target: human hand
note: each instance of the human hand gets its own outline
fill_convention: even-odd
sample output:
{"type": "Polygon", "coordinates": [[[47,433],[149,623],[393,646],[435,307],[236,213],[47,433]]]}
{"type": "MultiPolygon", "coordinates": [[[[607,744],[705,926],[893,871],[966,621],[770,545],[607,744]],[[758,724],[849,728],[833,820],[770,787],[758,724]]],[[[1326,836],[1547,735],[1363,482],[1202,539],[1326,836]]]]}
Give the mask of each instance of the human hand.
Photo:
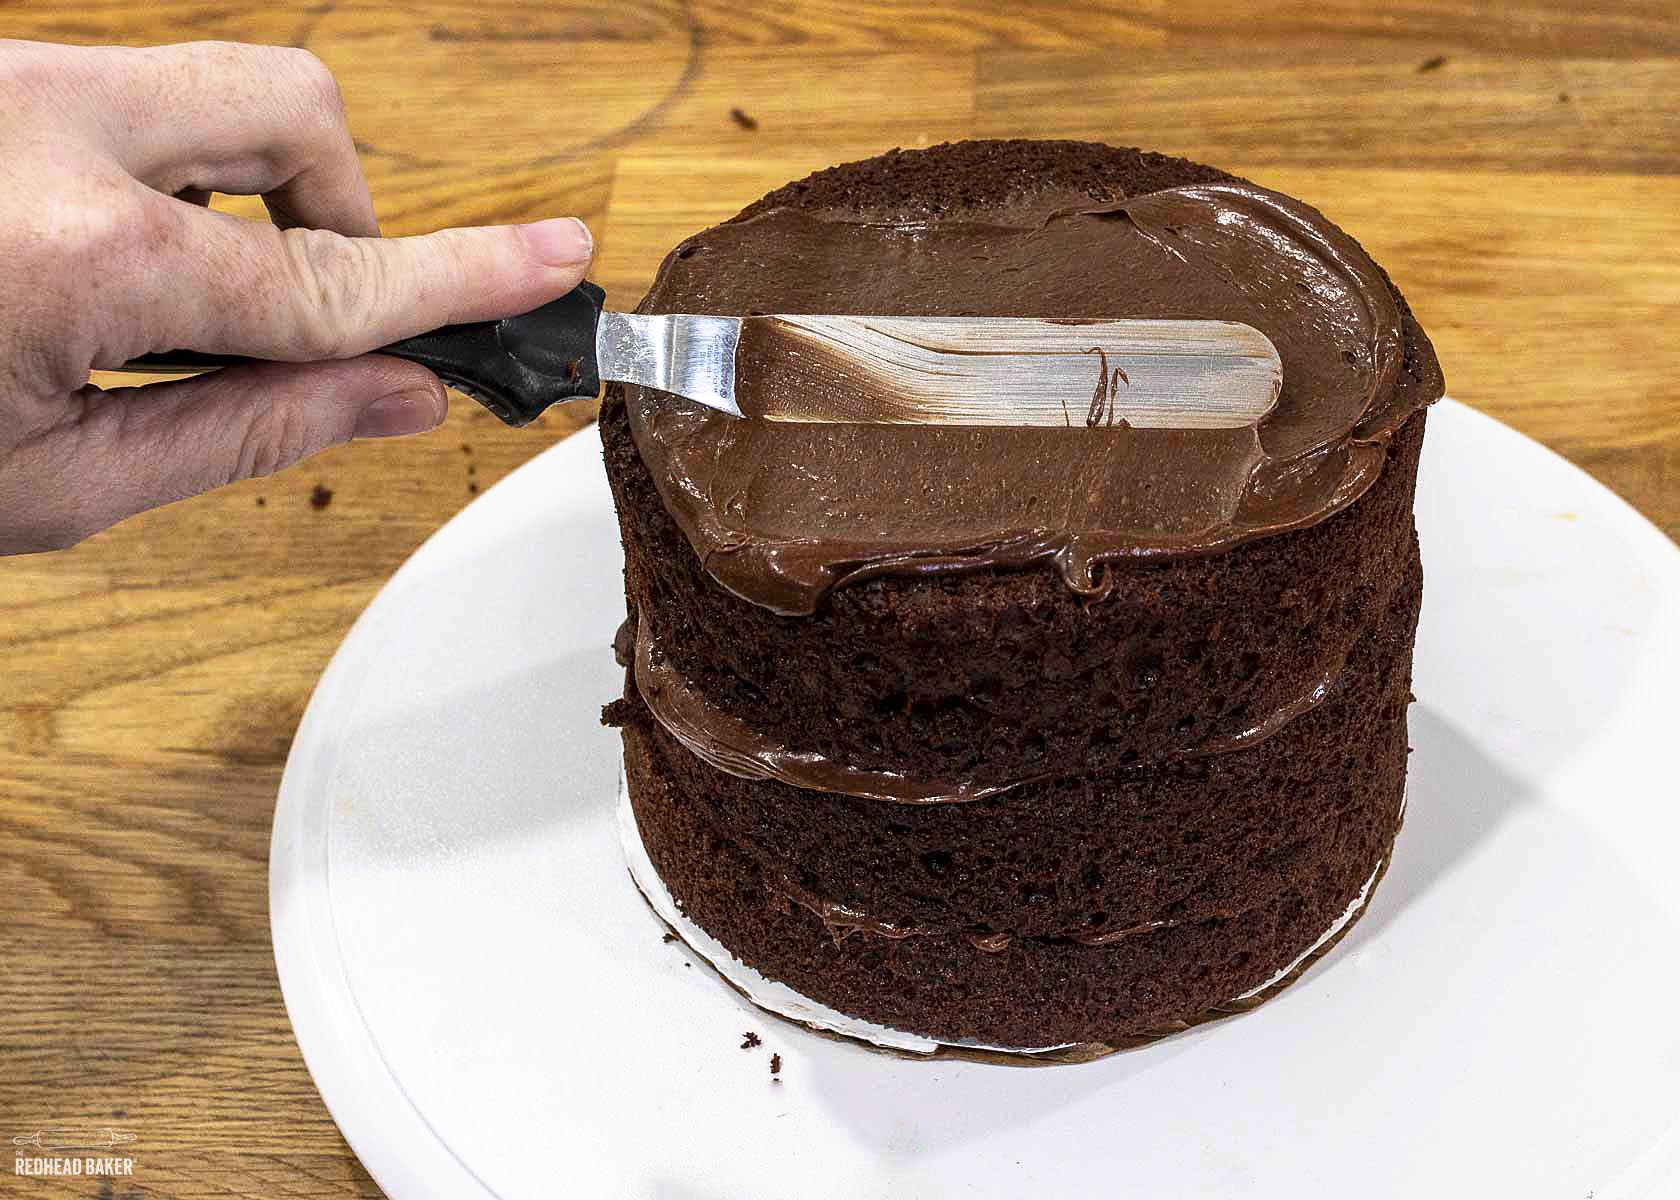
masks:
{"type": "Polygon", "coordinates": [[[444,324],[499,318],[532,309],[571,290],[582,278],[593,250],[587,229],[571,218],[382,240],[334,79],[306,50],[216,43],[144,48],[84,48],[0,40],[0,448],[0,555],[64,547],[137,512],[244,478],[271,473],[350,438],[391,436],[433,429],[447,413],[445,388],[426,368],[367,351],[444,324]],[[144,354],[175,348],[277,360],[139,388],[103,390],[87,384],[89,369],[116,367],[144,354]],[[204,207],[211,192],[262,195],[274,224],[242,220],[204,207]]]}

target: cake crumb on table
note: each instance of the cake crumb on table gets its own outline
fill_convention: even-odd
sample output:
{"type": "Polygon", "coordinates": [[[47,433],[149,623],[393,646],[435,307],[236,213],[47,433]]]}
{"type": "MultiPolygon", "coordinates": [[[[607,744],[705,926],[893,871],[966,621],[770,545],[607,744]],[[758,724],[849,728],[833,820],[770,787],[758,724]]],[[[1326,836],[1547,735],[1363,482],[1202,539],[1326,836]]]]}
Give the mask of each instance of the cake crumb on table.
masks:
{"type": "Polygon", "coordinates": [[[762,1044],[760,1037],[754,1031],[748,1031],[744,1033],[742,1042],[740,1048],[744,1050],[751,1049],[762,1044]]]}
{"type": "Polygon", "coordinates": [[[773,1077],[779,1076],[781,1069],[782,1061],[779,1052],[771,1055],[770,1064],[770,1072],[773,1077]]]}
{"type": "Polygon", "coordinates": [[[735,124],[744,130],[755,132],[758,128],[758,121],[738,106],[731,109],[730,115],[735,124]]]}
{"type": "Polygon", "coordinates": [[[1442,55],[1438,55],[1429,58],[1420,63],[1417,69],[1417,73],[1428,73],[1438,70],[1446,65],[1449,61],[1447,57],[1442,55]]]}
{"type": "Polygon", "coordinates": [[[333,490],[327,487],[322,483],[316,483],[309,496],[309,503],[312,509],[319,511],[326,509],[332,502],[334,495],[333,490]]]}

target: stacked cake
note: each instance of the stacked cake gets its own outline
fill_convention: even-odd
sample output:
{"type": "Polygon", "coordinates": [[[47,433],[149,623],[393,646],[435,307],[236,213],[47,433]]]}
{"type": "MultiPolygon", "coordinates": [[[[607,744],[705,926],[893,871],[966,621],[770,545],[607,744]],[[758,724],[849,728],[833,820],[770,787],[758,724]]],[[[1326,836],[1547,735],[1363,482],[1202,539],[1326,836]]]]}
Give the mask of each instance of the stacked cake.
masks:
{"type": "Polygon", "coordinates": [[[1090,1053],[1130,1044],[1265,998],[1360,907],[1385,864],[1402,816],[1412,642],[1422,585],[1411,507],[1426,407],[1443,389],[1431,346],[1384,274],[1349,237],[1304,204],[1188,161],[1082,143],[972,142],[850,163],[787,186],[672,251],[640,311],[1222,319],[1256,326],[1276,344],[1285,370],[1278,406],[1256,429],[1177,431],[1108,426],[1043,429],[794,425],[736,420],[654,392],[610,389],[600,424],[626,552],[625,696],[606,715],[622,728],[629,795],[642,848],[684,917],[756,972],[840,1013],[949,1044],[1090,1053]]]}

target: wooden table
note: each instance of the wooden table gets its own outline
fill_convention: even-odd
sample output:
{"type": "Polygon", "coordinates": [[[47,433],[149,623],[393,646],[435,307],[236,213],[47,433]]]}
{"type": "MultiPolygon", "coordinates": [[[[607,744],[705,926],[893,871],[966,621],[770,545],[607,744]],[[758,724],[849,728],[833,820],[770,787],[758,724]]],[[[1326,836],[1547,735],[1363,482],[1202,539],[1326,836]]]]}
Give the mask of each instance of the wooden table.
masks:
{"type": "MultiPolygon", "coordinates": [[[[1490,15],[1477,0],[1413,0],[1388,15],[1368,0],[1281,0],[1264,6],[1148,0],[1066,9],[1002,0],[583,0],[582,4],[331,0],[300,9],[230,0],[17,0],[1,9],[5,36],[140,43],[214,37],[307,45],[338,72],[387,233],[575,212],[598,232],[598,277],[621,306],[637,299],[666,247],[787,179],[836,161],[962,137],[1035,135],[1140,144],[1215,162],[1308,199],[1356,234],[1391,271],[1436,341],[1452,393],[1566,454],[1680,537],[1680,19],[1672,0],[1514,0],[1490,15]]],[[[459,399],[445,428],[425,438],[341,448],[289,472],[138,518],[69,552],[0,563],[0,1135],[52,1124],[117,1125],[136,1134],[134,1178],[108,1185],[18,1179],[0,1162],[0,1193],[33,1196],[378,1196],[316,1095],[290,1032],[271,962],[265,871],[272,804],[289,741],[315,680],[352,620],[414,547],[481,489],[589,417],[558,413],[519,433],[459,399]]]]}

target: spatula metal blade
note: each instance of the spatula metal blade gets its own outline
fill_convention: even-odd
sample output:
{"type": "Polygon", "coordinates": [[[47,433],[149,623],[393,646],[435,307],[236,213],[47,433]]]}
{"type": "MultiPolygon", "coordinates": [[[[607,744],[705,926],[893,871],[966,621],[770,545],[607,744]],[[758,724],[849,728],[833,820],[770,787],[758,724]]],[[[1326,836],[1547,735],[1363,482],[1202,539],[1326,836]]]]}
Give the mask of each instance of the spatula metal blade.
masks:
{"type": "Polygon", "coordinates": [[[603,352],[601,373],[683,394],[738,415],[775,421],[1004,426],[1230,428],[1254,425],[1274,407],[1282,384],[1282,363],[1271,341],[1251,326],[1223,321],[1134,319],[1083,321],[1025,318],[780,315],[733,318],[668,316],[621,318],[637,322],[636,338],[655,347],[637,351],[633,374],[617,374],[603,352]]]}

